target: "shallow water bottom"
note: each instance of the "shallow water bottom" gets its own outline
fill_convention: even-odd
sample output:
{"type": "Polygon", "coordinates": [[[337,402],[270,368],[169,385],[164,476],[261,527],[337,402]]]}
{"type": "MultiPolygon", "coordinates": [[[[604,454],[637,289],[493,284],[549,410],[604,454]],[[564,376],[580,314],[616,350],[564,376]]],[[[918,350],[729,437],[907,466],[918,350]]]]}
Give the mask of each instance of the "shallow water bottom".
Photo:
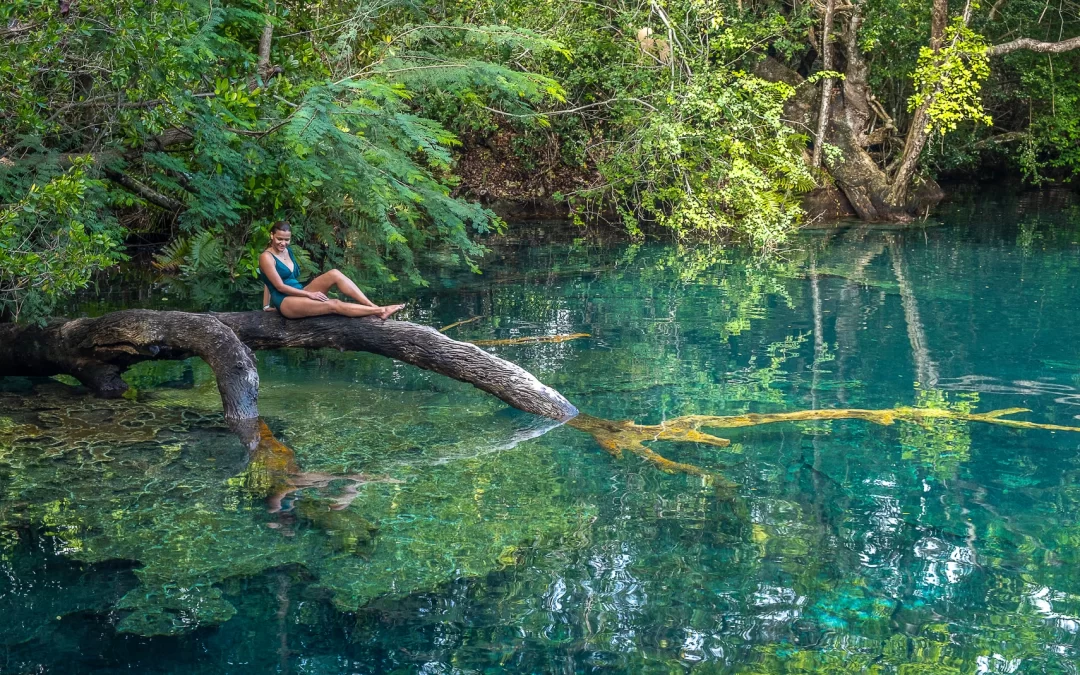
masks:
{"type": "MultiPolygon", "coordinates": [[[[137,393],[129,400],[98,401],[61,382],[3,381],[0,387],[0,571],[0,672],[754,672],[1075,672],[1080,614],[1080,434],[940,419],[880,426],[861,420],[811,421],[712,431],[733,441],[729,447],[657,439],[649,449],[709,474],[667,473],[630,452],[614,458],[588,433],[519,413],[468,386],[371,355],[284,352],[260,354],[261,411],[280,449],[253,459],[221,423],[213,377],[200,362],[148,364],[128,374],[137,393]],[[293,462],[291,489],[282,488],[275,463],[293,462]]],[[[409,318],[440,327],[479,315],[448,333],[463,340],[588,333],[568,342],[490,348],[535,373],[592,416],[654,425],[683,415],[908,406],[968,413],[1023,406],[1019,420],[1080,426],[1080,319],[1080,220],[1058,203],[1043,211],[1037,200],[952,210],[935,227],[903,232],[850,228],[803,234],[785,260],[769,262],[727,251],[651,246],[542,245],[504,248],[483,278],[448,274],[409,309],[409,318]]]]}

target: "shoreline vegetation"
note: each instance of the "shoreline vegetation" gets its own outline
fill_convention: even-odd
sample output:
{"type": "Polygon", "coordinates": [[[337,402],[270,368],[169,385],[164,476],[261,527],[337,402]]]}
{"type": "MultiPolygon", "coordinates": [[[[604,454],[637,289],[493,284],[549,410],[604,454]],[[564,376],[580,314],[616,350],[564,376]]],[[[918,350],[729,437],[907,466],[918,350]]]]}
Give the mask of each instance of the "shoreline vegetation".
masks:
{"type": "Polygon", "coordinates": [[[637,239],[655,235],[685,241],[742,241],[762,251],[777,250],[802,223],[852,215],[870,222],[906,222],[927,216],[944,196],[938,177],[993,174],[1034,184],[1070,184],[1079,172],[1080,18],[1073,3],[1051,14],[1035,2],[844,3],[699,0],[550,3],[546,0],[457,3],[301,3],[254,0],[89,0],[46,3],[17,0],[0,11],[0,321],[41,322],[95,273],[126,259],[133,241],[153,243],[160,272],[224,287],[248,282],[271,223],[284,218],[298,224],[298,260],[307,271],[336,267],[368,284],[426,285],[416,259],[433,251],[453,265],[478,271],[488,245],[520,211],[556,205],[577,223],[607,220],[637,239]]]}

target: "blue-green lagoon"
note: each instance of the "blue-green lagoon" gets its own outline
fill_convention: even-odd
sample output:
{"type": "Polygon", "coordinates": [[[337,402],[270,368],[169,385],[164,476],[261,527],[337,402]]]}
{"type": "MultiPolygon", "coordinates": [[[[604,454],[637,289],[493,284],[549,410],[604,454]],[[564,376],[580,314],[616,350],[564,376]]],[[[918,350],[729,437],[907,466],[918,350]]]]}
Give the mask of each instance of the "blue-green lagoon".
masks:
{"type": "MultiPolygon", "coordinates": [[[[951,205],[939,218],[908,229],[841,227],[803,232],[774,260],[730,250],[550,237],[544,227],[522,226],[494,250],[482,275],[431,269],[431,288],[415,296],[404,318],[438,327],[478,317],[448,330],[452,338],[478,340],[588,333],[571,341],[487,347],[531,371],[593,417],[655,426],[683,416],[906,406],[955,414],[884,425],[861,419],[811,420],[705,431],[732,440],[729,446],[660,439],[643,444],[663,458],[701,470],[666,472],[639,454],[607,452],[594,434],[520,413],[470,386],[370,354],[260,352],[261,410],[268,428],[311,480],[268,504],[267,474],[223,424],[213,376],[201,362],[145,364],[128,373],[134,396],[100,401],[62,382],[0,381],[0,673],[302,673],[801,673],[805,672],[984,673],[1077,672],[1080,624],[1080,433],[1007,427],[963,418],[995,409],[1028,408],[1008,419],[1080,427],[1080,209],[1059,193],[951,205]]],[[[140,302],[163,307],[159,294],[140,302]]]]}

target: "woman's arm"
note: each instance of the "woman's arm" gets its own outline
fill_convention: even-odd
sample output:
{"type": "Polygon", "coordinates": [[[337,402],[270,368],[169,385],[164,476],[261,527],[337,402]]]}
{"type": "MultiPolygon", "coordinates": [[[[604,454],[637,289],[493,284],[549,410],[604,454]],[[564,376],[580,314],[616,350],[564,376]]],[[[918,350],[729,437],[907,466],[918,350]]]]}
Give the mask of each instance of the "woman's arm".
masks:
{"type": "Polygon", "coordinates": [[[271,307],[270,302],[270,295],[268,287],[264,283],[263,288],[263,293],[262,308],[266,311],[275,311],[273,307],[271,307]]]}
{"type": "Polygon", "coordinates": [[[314,293],[292,287],[284,283],[277,272],[272,254],[268,251],[264,251],[259,258],[259,265],[261,270],[276,290],[286,295],[306,298],[323,301],[327,300],[327,296],[322,293],[314,293]]]}

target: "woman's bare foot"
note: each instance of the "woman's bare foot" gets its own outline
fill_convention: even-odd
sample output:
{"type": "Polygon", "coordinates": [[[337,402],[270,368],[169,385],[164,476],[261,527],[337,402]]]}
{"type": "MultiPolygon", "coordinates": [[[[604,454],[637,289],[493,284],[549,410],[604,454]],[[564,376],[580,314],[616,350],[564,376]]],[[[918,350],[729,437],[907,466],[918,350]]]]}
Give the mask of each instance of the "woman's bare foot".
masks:
{"type": "Polygon", "coordinates": [[[395,305],[391,305],[384,307],[382,312],[378,315],[380,319],[385,320],[392,315],[398,311],[404,308],[405,305],[401,304],[397,304],[395,305]]]}

